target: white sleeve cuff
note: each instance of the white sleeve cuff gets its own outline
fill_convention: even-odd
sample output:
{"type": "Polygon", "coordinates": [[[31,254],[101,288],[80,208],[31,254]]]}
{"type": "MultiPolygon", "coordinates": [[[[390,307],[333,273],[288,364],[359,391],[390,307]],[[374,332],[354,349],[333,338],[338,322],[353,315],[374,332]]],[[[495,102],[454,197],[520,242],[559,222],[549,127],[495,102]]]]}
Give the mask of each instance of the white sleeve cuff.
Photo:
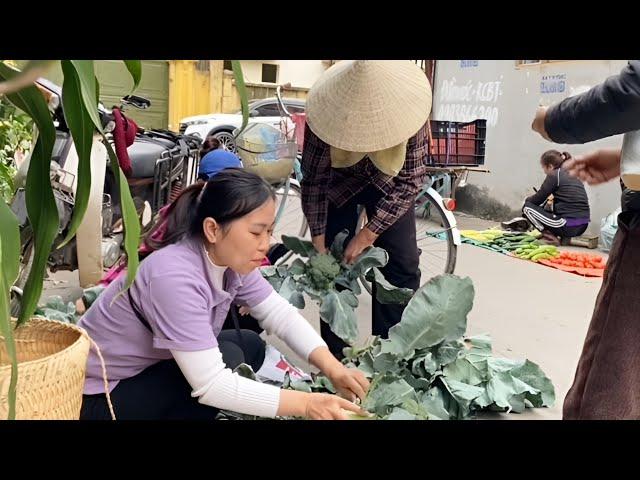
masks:
{"type": "Polygon", "coordinates": [[[224,363],[221,352],[218,348],[197,351],[182,351],[170,350],[173,356],[185,377],[193,389],[192,396],[199,397],[198,401],[203,404],[222,409],[250,415],[274,418],[277,414],[280,397],[280,388],[265,384],[242,377],[232,372],[224,363]]]}

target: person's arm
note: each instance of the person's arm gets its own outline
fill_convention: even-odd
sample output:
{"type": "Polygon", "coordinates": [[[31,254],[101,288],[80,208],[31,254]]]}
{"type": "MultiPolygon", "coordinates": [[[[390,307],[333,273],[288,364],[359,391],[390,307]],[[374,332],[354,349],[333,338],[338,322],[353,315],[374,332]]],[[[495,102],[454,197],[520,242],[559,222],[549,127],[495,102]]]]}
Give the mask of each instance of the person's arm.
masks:
{"type": "Polygon", "coordinates": [[[265,300],[250,309],[251,314],[269,335],[275,335],[286,343],[295,353],[306,361],[310,360],[311,353],[317,348],[327,346],[324,341],[297,309],[276,292],[274,290],[265,300]]]}
{"type": "MultiPolygon", "coordinates": [[[[280,399],[280,393],[278,388],[246,379],[232,373],[224,364],[217,340],[211,328],[211,310],[208,304],[206,293],[195,277],[187,272],[171,269],[163,275],[151,278],[146,294],[155,301],[149,302],[138,302],[139,307],[146,307],[143,313],[152,331],[154,348],[169,350],[194,391],[193,395],[199,397],[201,403],[219,408],[228,409],[254,415],[272,417],[276,415],[280,399]],[[175,301],[176,298],[189,299],[184,301],[175,301]]],[[[135,290],[131,293],[135,301],[142,292],[135,290]]]]}
{"type": "Polygon", "coordinates": [[[581,181],[590,185],[598,185],[609,181],[619,176],[620,174],[621,148],[614,149],[600,149],[584,155],[577,156],[565,162],[563,166],[569,174],[580,179],[581,181]]]}
{"type": "MultiPolygon", "coordinates": [[[[200,402],[207,405],[253,415],[272,417],[276,415],[287,416],[305,416],[309,418],[345,418],[342,409],[360,412],[359,408],[354,404],[336,396],[283,391],[276,387],[249,380],[231,372],[225,365],[211,326],[211,312],[206,293],[197,278],[184,271],[171,270],[151,279],[146,294],[155,301],[139,304],[152,331],[154,348],[169,350],[172,354],[185,377],[193,389],[192,395],[198,397],[200,402]],[[176,297],[189,300],[177,302],[176,297]]],[[[257,271],[244,277],[242,292],[238,297],[244,305],[251,307],[264,300],[273,290],[257,271]]],[[[134,300],[138,299],[135,291],[134,300]]]]}
{"type": "Polygon", "coordinates": [[[634,60],[628,63],[619,75],[613,76],[582,94],[570,97],[549,108],[544,116],[544,128],[549,138],[554,142],[570,144],[584,143],[614,135],[640,129],[640,61],[634,60]]]}
{"type": "Polygon", "coordinates": [[[349,398],[356,396],[362,399],[368,388],[368,382],[362,373],[355,369],[347,369],[333,356],[320,336],[294,306],[281,297],[257,270],[243,277],[243,284],[236,294],[234,301],[241,306],[248,307],[251,314],[268,334],[272,334],[283,340],[294,352],[320,369],[331,381],[337,390],[349,398]]]}
{"type": "Polygon", "coordinates": [[[407,143],[406,157],[403,167],[394,179],[394,187],[392,191],[380,199],[374,207],[374,213],[365,227],[360,230],[351,240],[344,251],[344,261],[349,264],[353,263],[360,254],[367,248],[373,245],[377,238],[407,212],[410,208],[414,208],[415,199],[423,184],[426,173],[425,159],[428,152],[427,130],[429,124],[425,124],[407,143]]]}
{"type": "Polygon", "coordinates": [[[301,163],[302,181],[301,180],[302,208],[309,224],[311,235],[315,245],[320,250],[323,242],[326,228],[328,201],[327,191],[330,178],[331,163],[330,158],[330,147],[316,136],[307,125],[305,129],[304,146],[301,163]]]}
{"type": "Polygon", "coordinates": [[[355,369],[348,369],[331,354],[324,341],[297,309],[275,291],[258,305],[250,309],[251,314],[268,334],[273,334],[282,340],[298,355],[320,369],[321,372],[329,378],[338,391],[353,399],[355,395],[361,399],[365,397],[369,384],[362,372],[355,369]]]}
{"type": "Polygon", "coordinates": [[[274,386],[254,381],[240,376],[227,368],[222,358],[222,354],[218,348],[196,351],[188,351],[170,350],[184,376],[193,389],[192,396],[198,398],[199,403],[221,409],[234,411],[240,413],[272,418],[277,415],[280,402],[280,389],[274,386]]]}
{"type": "Polygon", "coordinates": [[[540,205],[545,202],[548,197],[557,190],[557,178],[555,173],[547,175],[540,188],[534,195],[527,197],[525,201],[531,202],[536,205],[540,205]]]}
{"type": "Polygon", "coordinates": [[[277,416],[285,416],[304,417],[314,419],[346,419],[342,409],[362,414],[362,410],[353,403],[333,395],[286,390],[282,390],[276,386],[265,384],[242,377],[227,368],[218,347],[200,351],[190,351],[170,350],[181,371],[192,388],[192,396],[197,397],[199,403],[221,409],[251,415],[270,418],[277,416]]]}

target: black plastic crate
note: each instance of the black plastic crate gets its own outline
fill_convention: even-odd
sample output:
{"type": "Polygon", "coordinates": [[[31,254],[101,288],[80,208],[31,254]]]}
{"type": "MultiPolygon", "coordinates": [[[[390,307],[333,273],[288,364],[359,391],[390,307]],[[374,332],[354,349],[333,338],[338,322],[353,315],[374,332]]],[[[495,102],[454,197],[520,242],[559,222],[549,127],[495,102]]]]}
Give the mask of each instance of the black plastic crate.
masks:
{"type": "Polygon", "coordinates": [[[486,119],[479,119],[471,122],[460,122],[432,120],[430,122],[432,137],[429,154],[429,165],[441,167],[456,166],[464,166],[475,167],[484,165],[485,157],[486,119]]]}

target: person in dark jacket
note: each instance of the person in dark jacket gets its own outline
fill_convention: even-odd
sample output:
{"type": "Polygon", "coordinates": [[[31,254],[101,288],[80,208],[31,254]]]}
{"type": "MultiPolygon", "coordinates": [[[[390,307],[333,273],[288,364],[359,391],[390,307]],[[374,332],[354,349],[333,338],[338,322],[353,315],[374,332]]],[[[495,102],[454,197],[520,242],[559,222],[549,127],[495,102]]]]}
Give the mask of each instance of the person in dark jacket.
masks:
{"type": "Polygon", "coordinates": [[[588,198],[584,187],[581,181],[569,175],[562,167],[563,163],[572,157],[568,152],[560,152],[556,150],[549,150],[541,156],[540,163],[546,178],[537,192],[526,199],[523,208],[523,214],[543,235],[548,240],[554,243],[559,243],[557,237],[568,238],[579,236],[586,230],[590,220],[590,214],[588,198]],[[550,197],[552,197],[550,210],[546,208],[550,197]]]}
{"type": "MultiPolygon", "coordinates": [[[[618,218],[619,229],[615,235],[603,281],[596,303],[572,386],[566,396],[563,407],[563,419],[640,419],[640,323],[637,318],[640,307],[640,291],[638,287],[638,274],[640,262],[640,209],[637,192],[629,191],[622,182],[622,212],[618,218]]],[[[640,60],[629,61],[619,75],[608,78],[605,82],[580,95],[568,98],[549,108],[539,108],[531,127],[546,139],[559,143],[582,143],[613,135],[640,129],[640,60]]],[[[602,149],[566,162],[564,167],[568,172],[592,185],[597,185],[616,178],[620,173],[621,150],[602,149]]]]}

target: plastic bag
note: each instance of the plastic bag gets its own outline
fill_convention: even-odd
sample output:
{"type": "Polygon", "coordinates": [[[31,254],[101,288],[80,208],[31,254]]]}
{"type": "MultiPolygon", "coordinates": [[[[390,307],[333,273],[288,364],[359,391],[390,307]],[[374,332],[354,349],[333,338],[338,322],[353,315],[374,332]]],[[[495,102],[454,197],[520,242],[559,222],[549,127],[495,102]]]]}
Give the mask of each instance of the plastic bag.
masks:
{"type": "Polygon", "coordinates": [[[618,227],[617,219],[622,210],[620,206],[616,210],[611,213],[601,221],[600,236],[600,242],[601,242],[603,251],[608,252],[610,249],[615,235],[617,231],[618,227]]]}
{"type": "Polygon", "coordinates": [[[296,157],[298,148],[295,141],[291,141],[279,130],[267,124],[253,123],[240,133],[235,129],[237,153],[241,159],[244,167],[263,177],[270,183],[275,185],[284,181],[291,175],[296,157]]]}
{"type": "Polygon", "coordinates": [[[265,358],[261,367],[256,373],[257,379],[264,383],[272,383],[280,385],[285,381],[285,375],[287,372],[292,380],[301,381],[312,381],[312,377],[292,364],[281,352],[271,345],[266,346],[265,358]]]}

